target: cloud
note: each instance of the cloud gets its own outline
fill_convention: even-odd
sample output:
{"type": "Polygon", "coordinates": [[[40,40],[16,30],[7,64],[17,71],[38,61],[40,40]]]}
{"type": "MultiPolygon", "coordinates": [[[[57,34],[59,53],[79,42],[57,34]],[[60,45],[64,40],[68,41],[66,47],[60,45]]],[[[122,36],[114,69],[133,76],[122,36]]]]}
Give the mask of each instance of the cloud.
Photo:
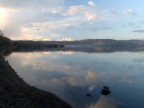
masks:
{"type": "MultiPolygon", "coordinates": [[[[49,10],[44,9],[35,13],[27,12],[28,16],[21,20],[22,23],[19,23],[19,30],[20,30],[19,34],[24,35],[31,35],[31,37],[37,35],[41,34],[43,32],[47,32],[48,34],[50,33],[55,34],[55,31],[60,30],[71,29],[76,28],[80,28],[84,22],[90,22],[96,20],[96,16],[94,12],[89,8],[83,5],[79,5],[81,6],[71,6],[66,8],[62,8],[61,6],[60,11],[56,10],[49,11],[49,10]],[[29,19],[29,21],[26,20],[29,19]],[[34,35],[31,34],[33,33],[34,35]]],[[[67,37],[67,38],[64,39],[72,40],[74,40],[67,37]]],[[[58,9],[60,7],[58,7],[54,9],[58,9]]],[[[16,14],[15,18],[17,16],[16,14]]],[[[17,26],[16,29],[18,29],[17,26]]],[[[23,17],[25,16],[20,16],[23,17]]],[[[52,38],[55,39],[57,38],[52,38]]]]}
{"type": "Polygon", "coordinates": [[[134,16],[137,15],[137,12],[131,9],[126,9],[128,10],[124,10],[123,14],[126,15],[134,16]]]}
{"type": "Polygon", "coordinates": [[[111,27],[106,26],[104,27],[91,27],[90,30],[93,31],[100,31],[114,29],[111,27]]]}
{"type": "Polygon", "coordinates": [[[133,32],[142,33],[144,33],[144,29],[136,29],[138,30],[133,30],[133,32]]]}
{"type": "MultiPolygon", "coordinates": [[[[21,1],[17,0],[13,1],[5,0],[0,0],[0,5],[1,9],[0,13],[2,12],[2,8],[4,12],[5,10],[6,15],[3,14],[3,17],[1,17],[0,22],[0,28],[2,28],[5,32],[7,36],[12,37],[21,36],[21,38],[26,34],[21,34],[25,32],[23,30],[24,28],[26,32],[26,30],[27,29],[23,27],[26,25],[28,25],[34,22],[40,23],[41,22],[56,19],[57,17],[53,15],[55,10],[55,14],[56,12],[56,10],[60,10],[60,4],[63,7],[64,0],[45,0],[41,1],[37,0],[29,0],[21,1]],[[2,22],[4,23],[1,23],[2,22]]],[[[38,30],[39,32],[43,30],[42,28],[33,28],[36,32],[37,30],[37,35],[39,35],[38,30]]],[[[27,30],[27,34],[29,30],[29,32],[32,32],[28,35],[31,35],[34,30],[30,29],[27,30]],[[31,30],[33,31],[30,31],[31,30]]],[[[60,19],[59,17],[58,19],[60,19]]],[[[33,34],[35,34],[34,32],[33,34]]],[[[25,38],[24,36],[23,38],[25,38]]]]}
{"type": "Polygon", "coordinates": [[[94,12],[90,12],[89,11],[85,12],[85,17],[86,17],[88,21],[94,21],[97,17],[95,13],[94,12]]]}
{"type": "Polygon", "coordinates": [[[112,27],[104,27],[101,29],[105,30],[112,29],[112,27]]]}
{"type": "Polygon", "coordinates": [[[134,30],[132,31],[135,32],[137,32],[137,30],[141,30],[139,31],[143,30],[144,24],[144,22],[140,22],[142,21],[138,22],[129,22],[129,23],[122,26],[126,27],[132,27],[130,28],[136,29],[136,31],[134,30]]]}
{"type": "Polygon", "coordinates": [[[14,13],[18,12],[18,10],[9,8],[4,8],[0,7],[0,28],[4,28],[10,21],[12,13],[14,13]]]}
{"type": "Polygon", "coordinates": [[[93,27],[89,29],[92,31],[99,31],[101,29],[93,27]]]}
{"type": "Polygon", "coordinates": [[[64,18],[66,19],[56,20],[46,21],[40,22],[36,22],[23,25],[22,28],[26,31],[30,31],[28,32],[33,31],[33,32],[46,31],[50,31],[57,30],[68,29],[66,28],[71,27],[75,26],[75,27],[80,25],[82,23],[78,21],[80,20],[76,20],[75,18],[64,18]]]}
{"type": "Polygon", "coordinates": [[[139,15],[138,14],[138,12],[136,10],[132,9],[102,9],[100,10],[98,15],[100,16],[100,19],[105,20],[110,20],[115,21],[124,20],[122,19],[126,20],[127,18],[131,18],[131,17],[139,15]]]}
{"type": "Polygon", "coordinates": [[[133,23],[128,23],[128,26],[135,26],[137,24],[133,23]]]}
{"type": "Polygon", "coordinates": [[[71,16],[78,15],[79,14],[83,14],[83,13],[86,9],[87,8],[83,5],[76,6],[78,5],[74,6],[70,6],[67,11],[67,14],[71,16]]]}
{"type": "Polygon", "coordinates": [[[70,38],[63,38],[60,40],[65,41],[74,41],[74,39],[69,37],[70,38]]]}
{"type": "Polygon", "coordinates": [[[6,0],[0,0],[0,6],[2,7],[6,7],[11,8],[9,7],[14,8],[26,8],[24,9],[29,8],[34,8],[35,6],[35,9],[46,8],[49,6],[49,9],[51,7],[55,7],[61,5],[63,5],[65,1],[66,0],[40,0],[42,1],[38,0],[16,0],[12,1],[6,0]]]}
{"type": "Polygon", "coordinates": [[[32,1],[27,0],[19,2],[20,1],[16,0],[15,2],[10,2],[7,0],[0,0],[0,5],[4,7],[4,9],[9,9],[9,13],[8,14],[9,16],[6,21],[6,18],[4,17],[2,21],[2,17],[0,21],[0,22],[4,22],[5,19],[5,23],[1,23],[0,27],[3,28],[1,27],[5,28],[3,30],[7,33],[5,34],[11,38],[22,39],[27,39],[23,36],[25,36],[30,39],[35,38],[33,39],[41,39],[41,35],[43,39],[43,37],[46,37],[46,35],[55,34],[57,34],[56,31],[69,29],[76,28],[80,28],[84,22],[96,21],[96,14],[89,6],[85,5],[78,5],[68,6],[64,6],[65,0],[44,0],[40,2],[39,0],[30,0],[32,1]],[[5,26],[8,25],[10,26],[5,26]],[[39,34],[39,38],[38,37],[39,34]]]}
{"type": "MultiPolygon", "coordinates": [[[[70,1],[64,0],[16,0],[12,1],[6,0],[0,0],[0,18],[1,16],[0,23],[0,28],[1,28],[5,31],[6,35],[7,36],[14,39],[25,39],[29,37],[30,39],[56,39],[55,35],[54,38],[51,36],[54,34],[59,34],[59,36],[58,37],[62,39],[64,37],[58,33],[62,33],[63,34],[66,30],[71,29],[80,29],[84,28],[90,24],[94,24],[98,21],[108,21],[108,20],[112,21],[117,20],[121,18],[130,17],[136,14],[137,12],[132,9],[122,10],[109,9],[97,8],[97,6],[94,2],[94,1],[90,0],[84,3],[82,2],[78,3],[76,2],[72,4],[67,5],[69,4],[66,3],[70,1]]],[[[94,32],[98,29],[93,29],[94,32]]],[[[105,30],[110,28],[102,28],[105,29],[105,30]]],[[[70,37],[65,37],[68,38],[70,37]]]]}
{"type": "Polygon", "coordinates": [[[77,16],[81,16],[81,18],[84,17],[88,20],[86,21],[92,21],[96,20],[97,16],[96,18],[96,13],[92,8],[82,5],[76,6],[78,5],[74,6],[71,6],[69,7],[67,12],[65,12],[66,14],[74,17],[77,16]]]}
{"type": "Polygon", "coordinates": [[[96,6],[96,5],[93,1],[89,1],[88,4],[90,6],[96,6]]]}

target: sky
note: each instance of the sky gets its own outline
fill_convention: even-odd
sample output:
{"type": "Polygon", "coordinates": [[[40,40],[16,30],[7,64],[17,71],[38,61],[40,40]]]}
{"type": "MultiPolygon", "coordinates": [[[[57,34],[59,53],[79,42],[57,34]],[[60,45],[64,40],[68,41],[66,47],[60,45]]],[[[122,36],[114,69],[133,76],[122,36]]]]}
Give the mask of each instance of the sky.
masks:
{"type": "Polygon", "coordinates": [[[4,31],[5,35],[6,36],[14,40],[65,40],[69,41],[73,40],[92,39],[113,39],[120,40],[139,39],[144,40],[144,0],[0,0],[0,29],[4,31]]]}

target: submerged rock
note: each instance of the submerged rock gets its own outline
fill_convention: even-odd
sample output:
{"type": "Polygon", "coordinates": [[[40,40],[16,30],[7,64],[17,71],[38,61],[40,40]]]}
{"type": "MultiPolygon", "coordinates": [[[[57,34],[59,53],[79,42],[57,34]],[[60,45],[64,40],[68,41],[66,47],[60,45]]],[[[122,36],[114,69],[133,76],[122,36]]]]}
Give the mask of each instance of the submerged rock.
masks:
{"type": "Polygon", "coordinates": [[[110,88],[106,86],[104,86],[101,92],[101,94],[106,95],[110,94],[112,92],[108,89],[110,88]]]}
{"type": "Polygon", "coordinates": [[[89,92],[88,94],[85,95],[88,96],[90,96],[88,97],[92,96],[89,92]]]}

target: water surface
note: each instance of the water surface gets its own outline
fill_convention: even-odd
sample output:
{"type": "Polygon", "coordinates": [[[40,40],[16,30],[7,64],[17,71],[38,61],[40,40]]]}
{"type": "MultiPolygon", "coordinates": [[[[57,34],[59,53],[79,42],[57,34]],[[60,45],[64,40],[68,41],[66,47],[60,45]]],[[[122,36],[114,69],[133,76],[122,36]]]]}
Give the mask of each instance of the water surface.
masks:
{"type": "Polygon", "coordinates": [[[43,90],[49,91],[55,94],[69,103],[76,108],[144,108],[144,104],[143,99],[144,95],[143,90],[144,92],[144,84],[143,86],[144,78],[144,52],[123,52],[101,53],[93,53],[71,52],[64,52],[60,51],[56,52],[49,51],[45,52],[15,52],[10,55],[6,58],[12,66],[16,71],[18,75],[22,78],[29,84],[43,90]],[[111,93],[110,95],[104,96],[100,93],[104,85],[110,87],[111,93]],[[93,96],[85,96],[90,93],[93,96]]]}

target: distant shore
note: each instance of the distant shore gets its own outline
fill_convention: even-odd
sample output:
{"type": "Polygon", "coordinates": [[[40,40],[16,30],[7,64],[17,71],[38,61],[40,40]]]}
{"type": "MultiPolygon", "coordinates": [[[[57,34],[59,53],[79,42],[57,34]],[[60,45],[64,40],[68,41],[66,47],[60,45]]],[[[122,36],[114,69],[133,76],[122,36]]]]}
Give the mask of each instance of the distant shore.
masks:
{"type": "Polygon", "coordinates": [[[72,108],[69,104],[59,98],[55,95],[51,93],[44,91],[38,89],[29,85],[22,80],[16,73],[15,71],[9,64],[1,55],[0,58],[0,108],[72,108]]]}

